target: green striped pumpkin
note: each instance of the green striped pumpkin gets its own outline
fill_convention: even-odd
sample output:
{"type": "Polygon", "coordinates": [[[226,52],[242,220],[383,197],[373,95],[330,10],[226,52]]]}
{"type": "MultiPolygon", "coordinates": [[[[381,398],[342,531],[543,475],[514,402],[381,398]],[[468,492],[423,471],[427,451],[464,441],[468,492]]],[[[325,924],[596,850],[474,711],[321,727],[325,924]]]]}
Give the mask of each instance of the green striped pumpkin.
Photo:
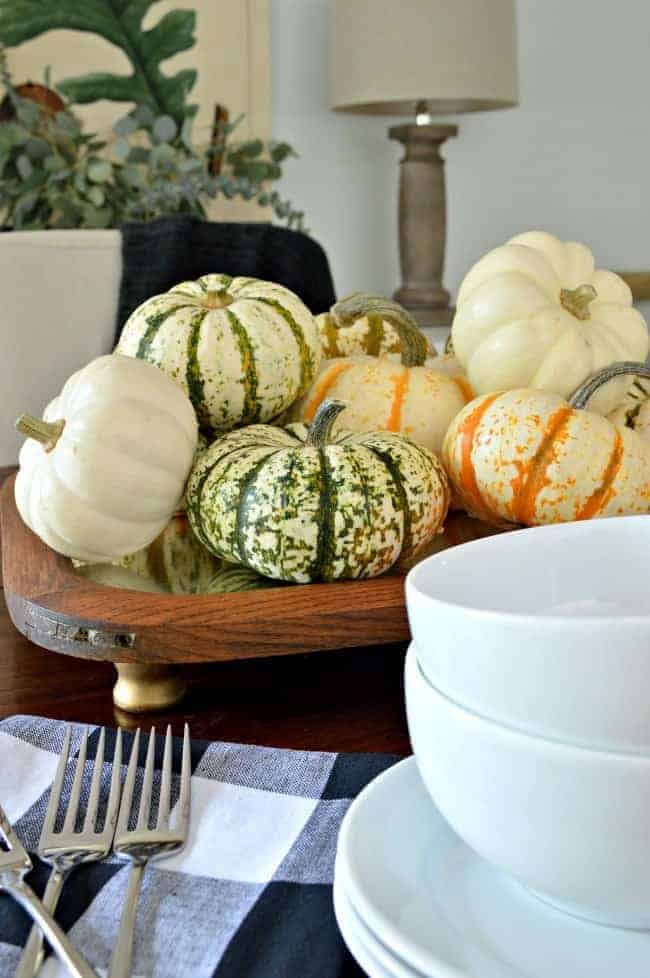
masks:
{"type": "MultiPolygon", "coordinates": [[[[398,331],[387,318],[377,313],[371,313],[344,324],[338,319],[337,310],[338,303],[328,312],[316,316],[321,345],[324,358],[331,359],[362,354],[373,356],[393,355],[399,360],[404,349],[404,342],[398,331]]],[[[427,356],[434,359],[437,355],[436,350],[428,344],[427,356]]]]}
{"type": "Polygon", "coordinates": [[[159,367],[182,386],[192,401],[202,430],[211,434],[223,433],[236,427],[269,420],[279,415],[307,390],[319,367],[320,347],[317,325],[309,310],[295,294],[280,285],[251,278],[211,274],[192,282],[183,282],[164,294],[150,298],[131,314],[124,328],[115,352],[149,361],[159,367]]]}
{"type": "Polygon", "coordinates": [[[246,566],[270,578],[298,583],[378,576],[389,568],[402,556],[410,555],[441,529],[450,500],[447,478],[437,457],[402,436],[384,432],[356,434],[343,431],[331,436],[332,423],[345,405],[328,400],[320,408],[311,426],[299,423],[282,428],[258,424],[226,435],[213,443],[195,464],[187,488],[187,513],[197,538],[214,554],[246,566]]]}

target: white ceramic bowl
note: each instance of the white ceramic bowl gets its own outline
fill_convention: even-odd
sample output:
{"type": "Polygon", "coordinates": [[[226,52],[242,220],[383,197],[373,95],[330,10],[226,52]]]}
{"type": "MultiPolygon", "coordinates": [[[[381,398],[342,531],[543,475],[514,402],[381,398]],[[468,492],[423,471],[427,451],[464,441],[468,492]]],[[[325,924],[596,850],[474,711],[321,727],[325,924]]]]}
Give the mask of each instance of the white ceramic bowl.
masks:
{"type": "Polygon", "coordinates": [[[432,684],[454,700],[483,715],[531,733],[586,746],[650,754],[650,517],[640,516],[587,521],[515,531],[478,540],[439,553],[419,563],[407,576],[406,593],[409,618],[421,665],[432,684]]]}
{"type": "Polygon", "coordinates": [[[650,928],[650,758],[586,749],[533,737],[485,719],[453,703],[428,683],[419,665],[412,645],[407,656],[405,682],[409,731],[420,773],[438,809],[461,838],[484,858],[520,881],[542,898],[564,910],[598,922],[634,928],[650,928]]]}

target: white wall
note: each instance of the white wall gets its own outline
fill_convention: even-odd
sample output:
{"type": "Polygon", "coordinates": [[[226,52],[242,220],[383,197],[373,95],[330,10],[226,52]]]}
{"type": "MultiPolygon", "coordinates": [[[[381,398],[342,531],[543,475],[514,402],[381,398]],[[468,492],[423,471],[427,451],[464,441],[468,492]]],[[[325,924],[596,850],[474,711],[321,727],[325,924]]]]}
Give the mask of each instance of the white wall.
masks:
{"type": "MultiPolygon", "coordinates": [[[[650,269],[650,2],[637,0],[518,0],[521,105],[516,109],[459,117],[460,137],[446,144],[448,199],[447,287],[455,291],[467,267],[488,249],[520,230],[538,227],[591,244],[600,263],[611,268],[650,269]]],[[[358,288],[391,292],[399,282],[396,222],[399,147],[386,138],[390,119],[340,115],[327,109],[327,61],[328,0],[271,0],[271,34],[274,137],[291,140],[302,158],[289,164],[282,190],[306,211],[309,228],[328,252],[339,294],[358,288]]]]}

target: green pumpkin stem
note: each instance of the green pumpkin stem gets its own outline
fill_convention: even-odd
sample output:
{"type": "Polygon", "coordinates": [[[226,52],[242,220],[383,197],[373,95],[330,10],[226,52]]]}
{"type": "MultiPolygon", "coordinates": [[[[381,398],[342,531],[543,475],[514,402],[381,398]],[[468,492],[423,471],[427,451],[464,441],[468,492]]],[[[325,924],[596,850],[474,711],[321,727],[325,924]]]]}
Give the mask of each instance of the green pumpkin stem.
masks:
{"type": "Polygon", "coordinates": [[[60,437],[65,426],[65,420],[60,420],[50,423],[29,414],[21,414],[14,424],[17,430],[28,438],[32,438],[40,442],[43,446],[46,452],[52,451],[56,445],[60,437]]]}
{"type": "Polygon", "coordinates": [[[597,293],[595,288],[590,284],[584,284],[574,289],[562,289],[560,293],[560,301],[564,308],[579,320],[584,321],[590,318],[589,304],[597,298],[597,293]]]}
{"type": "Polygon", "coordinates": [[[569,399],[569,403],[573,408],[580,409],[586,408],[588,402],[598,389],[611,380],[617,377],[626,375],[650,378],[650,365],[646,363],[633,361],[622,361],[610,365],[600,370],[585,381],[574,393],[569,399]]]}
{"type": "Polygon", "coordinates": [[[308,435],[306,440],[306,444],[314,447],[320,448],[327,444],[330,438],[332,426],[340,413],[345,409],[347,405],[341,401],[329,400],[325,400],[319,407],[310,426],[308,435]]]}
{"type": "Polygon", "coordinates": [[[337,328],[351,325],[365,316],[376,315],[389,322],[394,327],[402,342],[402,364],[409,367],[423,365],[430,352],[426,338],[417,325],[415,321],[403,307],[393,300],[357,291],[336,303],[330,310],[331,317],[337,328]]]}

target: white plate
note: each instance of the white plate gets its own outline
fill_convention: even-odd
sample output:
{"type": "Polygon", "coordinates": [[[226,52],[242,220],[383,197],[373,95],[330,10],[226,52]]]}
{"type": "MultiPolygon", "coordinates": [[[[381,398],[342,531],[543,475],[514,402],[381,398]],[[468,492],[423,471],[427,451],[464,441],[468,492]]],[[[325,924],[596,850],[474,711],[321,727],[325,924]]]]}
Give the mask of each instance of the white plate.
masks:
{"type": "Polygon", "coordinates": [[[456,836],[434,806],[420,778],[414,758],[409,758],[384,773],[368,786],[352,804],[342,823],[337,858],[337,881],[361,921],[380,943],[391,950],[392,958],[405,963],[410,971],[394,972],[389,978],[401,978],[414,970],[430,978],[612,978],[615,974],[631,978],[647,978],[650,973],[650,932],[627,931],[587,923],[550,908],[487,864],[456,836]]]}
{"type": "Polygon", "coordinates": [[[399,962],[386,952],[359,919],[343,891],[341,882],[335,875],[334,890],[334,909],[337,922],[349,951],[363,970],[372,978],[419,978],[418,974],[399,962]]]}

